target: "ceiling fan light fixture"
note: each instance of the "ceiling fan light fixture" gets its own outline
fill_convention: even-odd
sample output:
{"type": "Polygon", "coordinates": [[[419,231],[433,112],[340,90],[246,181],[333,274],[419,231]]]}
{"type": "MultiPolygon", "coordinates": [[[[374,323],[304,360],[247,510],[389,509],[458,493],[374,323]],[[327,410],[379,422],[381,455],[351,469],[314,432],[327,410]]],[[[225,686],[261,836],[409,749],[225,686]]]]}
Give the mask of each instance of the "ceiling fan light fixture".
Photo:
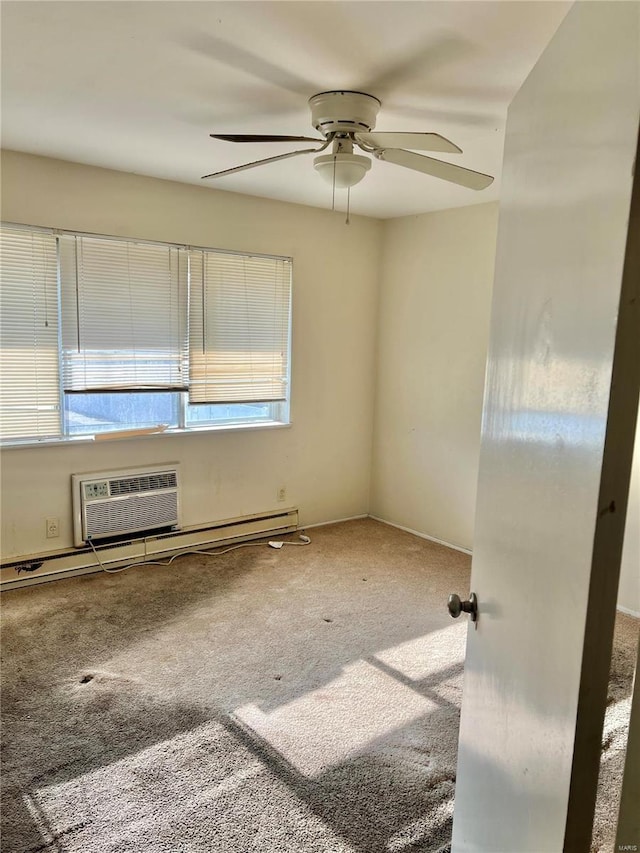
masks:
{"type": "Polygon", "coordinates": [[[343,153],[324,155],[314,158],[314,167],[327,183],[336,187],[345,188],[353,186],[362,180],[372,164],[369,158],[359,155],[343,153]]]}

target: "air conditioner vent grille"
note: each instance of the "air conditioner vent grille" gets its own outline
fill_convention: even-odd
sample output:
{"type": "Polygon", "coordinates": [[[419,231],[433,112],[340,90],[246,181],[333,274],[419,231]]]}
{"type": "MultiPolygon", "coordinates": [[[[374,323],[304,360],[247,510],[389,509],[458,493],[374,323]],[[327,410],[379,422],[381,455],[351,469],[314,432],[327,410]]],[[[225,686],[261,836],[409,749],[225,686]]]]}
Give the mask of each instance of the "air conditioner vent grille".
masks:
{"type": "Polygon", "coordinates": [[[149,529],[175,525],[177,516],[177,491],[158,494],[133,496],[124,501],[117,501],[86,504],[86,533],[89,538],[129,532],[133,529],[149,529]]]}
{"type": "Polygon", "coordinates": [[[168,471],[159,473],[116,479],[110,481],[110,494],[113,496],[152,491],[177,487],[177,475],[175,471],[168,471]]]}

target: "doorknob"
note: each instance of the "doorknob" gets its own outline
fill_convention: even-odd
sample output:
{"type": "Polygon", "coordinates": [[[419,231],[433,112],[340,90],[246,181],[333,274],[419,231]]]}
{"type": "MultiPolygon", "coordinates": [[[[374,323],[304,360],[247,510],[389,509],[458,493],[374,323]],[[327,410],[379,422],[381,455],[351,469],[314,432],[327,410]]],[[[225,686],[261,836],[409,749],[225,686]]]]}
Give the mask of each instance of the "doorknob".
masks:
{"type": "Polygon", "coordinates": [[[456,619],[462,612],[469,613],[471,621],[476,622],[478,617],[478,612],[477,599],[476,595],[472,591],[468,600],[462,601],[457,594],[450,594],[448,601],[448,609],[451,616],[456,619]]]}

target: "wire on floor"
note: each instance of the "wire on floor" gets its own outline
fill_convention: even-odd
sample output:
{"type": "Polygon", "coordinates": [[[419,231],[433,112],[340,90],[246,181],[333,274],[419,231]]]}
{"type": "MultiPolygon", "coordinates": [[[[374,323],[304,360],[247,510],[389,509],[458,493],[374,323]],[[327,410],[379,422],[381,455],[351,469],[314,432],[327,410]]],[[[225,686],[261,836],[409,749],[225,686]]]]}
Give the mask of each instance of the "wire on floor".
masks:
{"type": "Polygon", "coordinates": [[[214,557],[221,556],[237,549],[249,547],[270,547],[279,549],[286,545],[308,545],[312,543],[310,537],[304,534],[299,534],[299,541],[275,540],[256,542],[240,543],[220,550],[212,551],[197,549],[189,549],[178,552],[166,560],[162,561],[149,560],[143,559],[118,568],[109,568],[104,565],[91,538],[86,539],[96,557],[97,563],[105,573],[118,573],[135,567],[152,565],[161,566],[170,566],[177,558],[188,555],[202,555],[214,557]]]}

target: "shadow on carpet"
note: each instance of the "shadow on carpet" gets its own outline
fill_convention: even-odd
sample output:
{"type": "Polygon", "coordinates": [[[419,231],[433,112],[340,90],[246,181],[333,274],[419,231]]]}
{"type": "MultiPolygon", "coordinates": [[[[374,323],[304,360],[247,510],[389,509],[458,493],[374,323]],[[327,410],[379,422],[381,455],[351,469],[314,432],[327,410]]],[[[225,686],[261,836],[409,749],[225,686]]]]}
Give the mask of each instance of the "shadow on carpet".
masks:
{"type": "Polygon", "coordinates": [[[84,720],[91,716],[91,707],[109,708],[112,732],[98,731],[68,753],[67,758],[24,786],[6,786],[3,792],[2,850],[8,853],[73,853],[129,851],[164,853],[191,851],[284,853],[298,851],[317,853],[357,851],[363,853],[449,850],[455,778],[428,755],[423,744],[423,721],[416,721],[413,733],[405,731],[371,746],[366,752],[310,778],[299,772],[272,747],[232,714],[205,719],[197,709],[157,705],[134,685],[103,673],[77,684],[83,694],[84,720]],[[164,730],[167,739],[154,742],[148,734],[164,730]]]}

